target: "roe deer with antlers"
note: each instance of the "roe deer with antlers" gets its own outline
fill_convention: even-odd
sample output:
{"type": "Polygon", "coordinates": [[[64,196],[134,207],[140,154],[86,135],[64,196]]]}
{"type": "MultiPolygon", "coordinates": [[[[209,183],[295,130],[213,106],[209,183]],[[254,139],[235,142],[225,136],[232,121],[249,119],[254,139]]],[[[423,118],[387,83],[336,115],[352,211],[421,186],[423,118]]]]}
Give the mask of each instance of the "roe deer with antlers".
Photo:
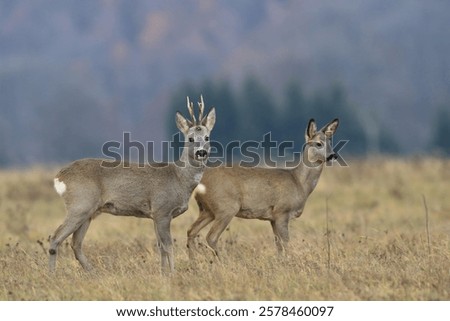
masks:
{"type": "Polygon", "coordinates": [[[64,221],[56,230],[50,240],[49,259],[50,272],[55,270],[57,252],[59,246],[69,235],[73,234],[71,245],[76,258],[84,269],[88,270],[92,267],[82,250],[82,243],[92,219],[101,213],[107,213],[120,216],[132,216],[153,219],[159,249],[161,256],[161,270],[165,272],[174,270],[174,264],[170,226],[172,219],[186,211],[191,193],[200,181],[205,167],[204,163],[209,153],[209,135],[214,126],[216,117],[215,108],[211,109],[207,115],[203,117],[204,107],[203,97],[200,99],[198,121],[194,115],[194,107],[187,97],[187,105],[192,120],[185,119],[178,111],[176,115],[176,125],[184,135],[185,141],[184,148],[179,161],[173,163],[155,164],[113,163],[100,159],[87,159],[77,160],[61,170],[54,179],[54,186],[56,190],[63,198],[67,211],[67,215],[64,221]]]}
{"type": "Polygon", "coordinates": [[[217,256],[217,243],[220,236],[234,217],[265,220],[270,221],[275,237],[275,242],[279,253],[283,253],[289,239],[288,225],[290,220],[301,215],[308,197],[315,188],[325,163],[338,157],[331,148],[331,138],[338,127],[339,121],[335,119],[318,131],[315,122],[312,118],[308,124],[305,135],[306,143],[303,150],[302,161],[298,166],[291,168],[273,168],[226,166],[206,169],[200,184],[194,192],[200,212],[198,219],[192,224],[187,234],[188,238],[187,245],[190,257],[194,258],[195,239],[199,232],[210,223],[214,223],[206,236],[207,243],[217,256]]]}

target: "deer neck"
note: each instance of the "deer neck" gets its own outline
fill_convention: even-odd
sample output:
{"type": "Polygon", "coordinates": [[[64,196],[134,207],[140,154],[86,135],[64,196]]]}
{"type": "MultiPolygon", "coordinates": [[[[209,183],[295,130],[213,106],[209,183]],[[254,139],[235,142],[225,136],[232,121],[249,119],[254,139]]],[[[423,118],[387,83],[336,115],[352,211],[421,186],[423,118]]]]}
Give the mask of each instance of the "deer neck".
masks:
{"type": "Polygon", "coordinates": [[[305,163],[303,160],[294,170],[295,177],[296,177],[299,184],[306,193],[308,195],[314,190],[316,186],[322,172],[324,164],[323,162],[311,163],[305,163]]]}
{"type": "Polygon", "coordinates": [[[192,187],[192,189],[196,187],[200,181],[202,177],[205,168],[205,164],[201,161],[199,161],[189,157],[187,150],[185,148],[179,160],[175,162],[175,170],[177,171],[177,175],[182,182],[186,182],[186,185],[192,187]]]}

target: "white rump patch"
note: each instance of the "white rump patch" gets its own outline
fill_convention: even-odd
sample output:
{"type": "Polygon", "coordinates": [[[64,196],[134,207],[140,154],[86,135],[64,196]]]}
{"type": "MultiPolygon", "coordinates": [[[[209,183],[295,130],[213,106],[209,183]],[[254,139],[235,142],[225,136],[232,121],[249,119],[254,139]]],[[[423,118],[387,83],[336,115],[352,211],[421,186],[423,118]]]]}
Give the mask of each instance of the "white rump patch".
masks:
{"type": "Polygon", "coordinates": [[[63,195],[66,190],[66,184],[62,181],[59,180],[59,178],[55,178],[54,181],[54,187],[57,193],[61,196],[63,195]]]}
{"type": "Polygon", "coordinates": [[[197,193],[201,194],[205,194],[206,192],[206,186],[203,184],[198,184],[195,190],[196,190],[197,193]]]}

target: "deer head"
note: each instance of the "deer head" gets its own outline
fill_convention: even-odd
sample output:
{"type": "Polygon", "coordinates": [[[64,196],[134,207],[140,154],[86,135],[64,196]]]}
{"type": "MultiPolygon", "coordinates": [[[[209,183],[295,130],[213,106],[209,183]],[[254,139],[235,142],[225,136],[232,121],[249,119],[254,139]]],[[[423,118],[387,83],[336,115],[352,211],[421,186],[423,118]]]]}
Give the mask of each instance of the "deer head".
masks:
{"type": "Polygon", "coordinates": [[[311,119],[308,124],[305,134],[305,139],[306,143],[304,149],[306,158],[303,160],[307,160],[308,164],[320,164],[336,159],[337,157],[332,148],[331,139],[337,129],[339,124],[339,120],[335,119],[326,125],[321,129],[317,132],[317,127],[314,119],[311,119]]]}
{"type": "Polygon", "coordinates": [[[191,119],[187,119],[179,112],[176,113],[176,123],[178,128],[183,134],[185,139],[185,143],[184,147],[187,152],[188,159],[202,162],[206,160],[209,155],[210,147],[210,133],[214,126],[216,118],[215,108],[213,107],[204,117],[204,103],[202,95],[198,104],[199,111],[198,120],[194,114],[194,106],[192,102],[191,103],[188,96],[187,99],[187,106],[191,119]]]}

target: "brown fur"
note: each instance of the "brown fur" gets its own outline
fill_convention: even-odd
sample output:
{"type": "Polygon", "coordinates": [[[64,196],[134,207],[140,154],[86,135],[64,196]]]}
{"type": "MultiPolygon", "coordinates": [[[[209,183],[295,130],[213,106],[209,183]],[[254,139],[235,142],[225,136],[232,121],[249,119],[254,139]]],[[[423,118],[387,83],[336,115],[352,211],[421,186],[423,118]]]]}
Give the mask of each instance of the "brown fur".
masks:
{"type": "Polygon", "coordinates": [[[221,234],[235,216],[242,218],[266,220],[271,222],[278,251],[282,253],[289,239],[288,226],[290,219],[298,217],[302,214],[307,199],[315,187],[322,171],[325,162],[332,152],[330,140],[338,125],[337,118],[319,131],[312,119],[308,125],[306,132],[306,143],[301,164],[294,168],[289,169],[279,168],[261,168],[241,167],[237,166],[212,168],[206,170],[201,182],[205,187],[205,193],[196,193],[195,197],[200,209],[200,215],[190,228],[188,232],[188,245],[190,256],[194,257],[195,238],[200,231],[209,224],[214,223],[206,237],[208,244],[217,256],[217,242],[221,234]]]}
{"type": "Polygon", "coordinates": [[[215,123],[215,110],[213,109],[200,122],[190,122],[177,112],[176,117],[177,126],[183,133],[185,137],[185,147],[179,162],[163,164],[156,166],[120,163],[116,165],[100,159],[87,159],[77,160],[61,170],[54,178],[65,184],[66,189],[62,196],[66,206],[67,214],[65,221],[58,227],[51,238],[49,266],[51,271],[55,271],[57,248],[72,233],[72,248],[77,259],[84,269],[92,269],[82,250],[82,242],[92,219],[102,213],[107,213],[122,216],[132,216],[153,219],[156,234],[161,254],[161,265],[163,271],[173,271],[174,267],[170,224],[172,219],[186,211],[191,193],[198,183],[204,171],[204,162],[209,150],[209,141],[208,137],[215,123]]]}

